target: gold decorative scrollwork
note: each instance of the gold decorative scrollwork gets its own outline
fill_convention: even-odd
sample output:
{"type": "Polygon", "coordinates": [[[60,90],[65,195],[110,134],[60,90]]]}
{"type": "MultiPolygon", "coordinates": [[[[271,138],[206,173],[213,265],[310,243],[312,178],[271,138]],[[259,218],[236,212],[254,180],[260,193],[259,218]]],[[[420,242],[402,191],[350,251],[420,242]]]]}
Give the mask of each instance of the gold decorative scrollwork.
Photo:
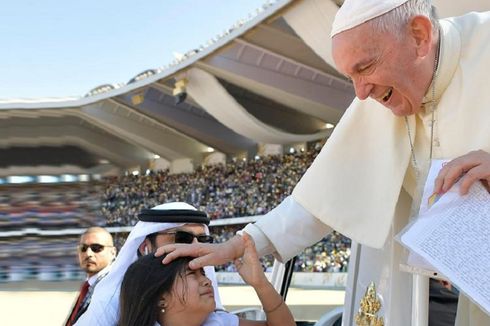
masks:
{"type": "Polygon", "coordinates": [[[366,290],[365,296],[361,299],[360,303],[359,312],[355,315],[356,326],[384,326],[384,321],[382,317],[376,316],[381,308],[381,303],[376,292],[376,290],[374,282],[371,283],[366,290]]]}

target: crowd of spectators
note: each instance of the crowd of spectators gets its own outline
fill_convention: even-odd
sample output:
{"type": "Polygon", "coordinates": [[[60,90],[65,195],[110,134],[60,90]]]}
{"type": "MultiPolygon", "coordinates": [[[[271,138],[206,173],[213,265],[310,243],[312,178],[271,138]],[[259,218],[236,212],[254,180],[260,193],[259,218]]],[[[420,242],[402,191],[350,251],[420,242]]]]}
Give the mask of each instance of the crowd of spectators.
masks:
{"type": "Polygon", "coordinates": [[[84,276],[79,267],[76,259],[77,255],[76,247],[78,243],[79,235],[62,234],[42,235],[31,235],[16,235],[0,237],[0,282],[31,280],[30,279],[51,281],[56,280],[70,280],[79,279],[84,276]]]}
{"type": "Polygon", "coordinates": [[[91,184],[72,183],[74,184],[66,184],[44,185],[39,184],[0,186],[0,228],[2,231],[13,230],[19,230],[31,228],[38,229],[85,228],[92,225],[104,223],[104,217],[99,215],[100,208],[99,191],[97,187],[91,184]]]}
{"type": "MultiPolygon", "coordinates": [[[[108,225],[134,225],[137,221],[137,213],[144,208],[149,208],[164,202],[175,201],[185,201],[205,212],[213,219],[263,215],[276,206],[291,193],[294,187],[318,153],[320,146],[315,146],[310,150],[275,156],[258,157],[250,161],[234,160],[224,165],[216,165],[199,167],[192,173],[171,175],[166,171],[152,172],[146,175],[129,175],[106,179],[105,188],[103,192],[101,213],[106,219],[108,225]]],[[[334,232],[299,255],[295,263],[295,271],[320,272],[346,272],[350,253],[350,240],[334,232]]],[[[223,242],[232,237],[240,226],[213,227],[212,231],[217,242],[223,242]]],[[[265,270],[272,268],[273,256],[261,259],[265,270]]],[[[233,263],[217,267],[217,271],[234,271],[233,263]]]]}
{"type": "Polygon", "coordinates": [[[291,154],[261,157],[250,161],[235,160],[223,165],[204,166],[197,168],[194,173],[169,175],[168,171],[151,172],[147,175],[129,175],[107,179],[102,201],[102,213],[106,218],[108,225],[134,225],[137,221],[137,214],[143,208],[148,208],[168,201],[185,201],[199,209],[207,212],[211,219],[226,218],[241,216],[255,216],[264,214],[273,208],[292,192],[293,188],[317,154],[317,150],[291,154]]]}
{"type": "MultiPolygon", "coordinates": [[[[170,174],[166,171],[152,172],[146,175],[129,175],[107,178],[101,182],[69,184],[2,186],[0,194],[0,225],[3,231],[32,229],[47,230],[59,230],[73,228],[85,228],[92,225],[119,226],[133,226],[137,221],[137,214],[144,208],[149,208],[162,203],[173,201],[184,201],[207,213],[213,219],[252,216],[259,218],[277,205],[292,192],[294,187],[318,153],[320,145],[309,150],[282,155],[259,157],[249,161],[233,160],[225,165],[203,166],[188,174],[170,174]]],[[[75,250],[79,235],[44,236],[17,235],[0,239],[3,245],[0,251],[0,281],[29,278],[50,279],[69,279],[78,276],[79,269],[75,261],[75,250]]],[[[297,256],[295,271],[320,272],[346,272],[350,251],[350,240],[335,232],[297,256]]],[[[215,236],[216,242],[222,242],[232,237],[242,225],[214,226],[211,231],[215,236]]],[[[121,247],[128,233],[116,233],[115,238],[116,247],[121,247]]],[[[267,256],[261,259],[265,270],[270,270],[273,262],[273,256],[267,256]]],[[[234,266],[230,264],[217,267],[217,271],[234,271],[234,266]]]]}
{"type": "Polygon", "coordinates": [[[0,190],[0,252],[0,282],[7,281],[19,281],[27,279],[52,280],[63,280],[78,279],[80,275],[80,269],[76,260],[76,246],[80,235],[63,232],[68,229],[79,229],[98,224],[104,224],[105,220],[100,215],[100,202],[98,186],[92,183],[72,183],[42,184],[37,183],[1,185],[0,190]]]}
{"type": "Polygon", "coordinates": [[[336,232],[333,232],[314,245],[306,249],[300,254],[295,262],[295,271],[310,272],[347,272],[348,265],[350,254],[350,250],[351,240],[336,232]]]}

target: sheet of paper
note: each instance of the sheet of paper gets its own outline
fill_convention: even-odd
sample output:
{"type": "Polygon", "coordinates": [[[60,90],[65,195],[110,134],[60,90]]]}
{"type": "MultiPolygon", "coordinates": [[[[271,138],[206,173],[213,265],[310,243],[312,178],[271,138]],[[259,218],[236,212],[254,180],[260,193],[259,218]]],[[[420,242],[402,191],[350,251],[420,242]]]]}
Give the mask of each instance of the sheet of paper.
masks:
{"type": "MultiPolygon", "coordinates": [[[[424,187],[422,198],[419,210],[419,216],[426,212],[431,207],[440,199],[440,196],[434,194],[434,181],[443,165],[448,161],[446,160],[433,160],[424,187]]],[[[400,267],[403,271],[420,274],[434,278],[447,279],[446,277],[426,260],[422,257],[411,250],[407,259],[407,265],[402,264],[400,267]]]]}
{"type": "MultiPolygon", "coordinates": [[[[490,195],[479,181],[472,186],[468,195],[460,196],[457,184],[454,189],[432,201],[426,197],[421,206],[421,215],[401,237],[401,242],[409,249],[424,259],[432,266],[443,274],[471,299],[490,315],[490,195]]],[[[431,180],[430,173],[427,180],[431,180]]]]}

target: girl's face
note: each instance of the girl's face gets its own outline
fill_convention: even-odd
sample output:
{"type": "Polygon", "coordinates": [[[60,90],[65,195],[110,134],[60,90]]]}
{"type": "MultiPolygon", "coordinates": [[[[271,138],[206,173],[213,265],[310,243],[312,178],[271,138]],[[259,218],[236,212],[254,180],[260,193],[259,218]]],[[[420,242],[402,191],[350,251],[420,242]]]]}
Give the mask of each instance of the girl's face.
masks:
{"type": "Polygon", "coordinates": [[[166,303],[165,311],[167,314],[173,312],[206,313],[206,315],[214,311],[216,306],[214,296],[214,291],[210,280],[206,277],[203,269],[196,270],[192,270],[187,267],[185,271],[181,276],[177,276],[171,293],[163,295],[166,303]]]}

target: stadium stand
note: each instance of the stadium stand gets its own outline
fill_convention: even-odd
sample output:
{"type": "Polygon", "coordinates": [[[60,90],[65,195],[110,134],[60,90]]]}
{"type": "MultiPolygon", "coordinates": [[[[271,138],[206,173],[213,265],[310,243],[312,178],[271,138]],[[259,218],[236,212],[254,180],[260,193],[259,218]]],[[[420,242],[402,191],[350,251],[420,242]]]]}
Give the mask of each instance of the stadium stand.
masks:
{"type": "MultiPolygon", "coordinates": [[[[13,281],[26,279],[57,280],[77,279],[81,277],[76,259],[76,247],[80,230],[92,225],[100,225],[114,228],[118,231],[115,237],[116,246],[122,247],[129,228],[137,222],[137,215],[140,210],[168,201],[186,201],[208,213],[212,220],[225,219],[231,225],[213,226],[211,230],[217,242],[222,242],[233,236],[236,231],[244,226],[243,222],[236,224],[233,220],[237,217],[251,217],[258,218],[274,207],[290,193],[299,179],[318,153],[320,146],[313,144],[310,149],[282,155],[256,157],[252,160],[232,160],[225,165],[221,164],[199,167],[192,173],[171,174],[167,171],[157,171],[142,175],[129,174],[86,183],[52,184],[0,185],[0,226],[4,235],[0,240],[0,281],[13,281]]],[[[350,253],[350,240],[334,232],[317,244],[305,250],[296,260],[295,271],[319,272],[346,272],[350,253]]],[[[262,258],[264,269],[271,269],[273,261],[272,256],[262,258]]],[[[217,267],[218,271],[234,271],[233,264],[217,267]]]]}
{"type": "Polygon", "coordinates": [[[303,153],[299,153],[262,157],[249,161],[235,160],[223,165],[206,166],[200,167],[193,173],[171,175],[166,171],[153,172],[147,175],[129,175],[107,179],[103,193],[102,206],[101,210],[110,225],[133,225],[137,220],[137,214],[142,208],[151,207],[163,202],[174,201],[185,201],[202,210],[207,212],[211,219],[262,215],[270,210],[291,193],[294,186],[317,154],[317,150],[311,150],[303,153]]]}

